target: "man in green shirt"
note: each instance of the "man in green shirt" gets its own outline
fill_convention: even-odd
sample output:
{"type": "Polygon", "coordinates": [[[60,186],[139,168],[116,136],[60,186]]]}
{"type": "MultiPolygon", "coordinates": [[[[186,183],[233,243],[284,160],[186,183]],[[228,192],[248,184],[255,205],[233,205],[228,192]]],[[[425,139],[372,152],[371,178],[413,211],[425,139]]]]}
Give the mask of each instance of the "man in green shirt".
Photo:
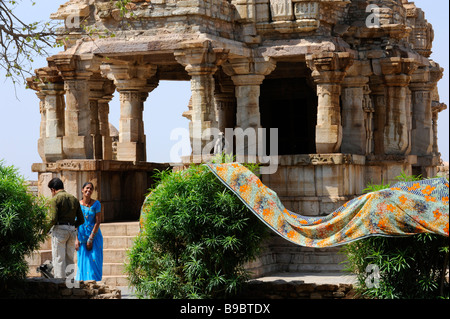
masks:
{"type": "Polygon", "coordinates": [[[77,228],[84,223],[84,219],[78,199],[64,190],[63,182],[58,178],[53,178],[48,184],[52,194],[52,198],[50,201],[50,210],[49,214],[50,220],[49,228],[51,228],[52,240],[52,260],[55,278],[67,278],[66,270],[68,266],[75,265],[74,261],[75,247],[77,236],[77,228]]]}

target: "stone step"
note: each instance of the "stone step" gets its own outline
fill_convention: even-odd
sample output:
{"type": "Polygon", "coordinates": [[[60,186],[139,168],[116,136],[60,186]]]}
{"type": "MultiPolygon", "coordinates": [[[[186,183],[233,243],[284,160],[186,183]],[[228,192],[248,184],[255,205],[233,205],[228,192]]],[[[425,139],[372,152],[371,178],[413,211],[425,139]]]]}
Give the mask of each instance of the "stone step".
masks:
{"type": "Polygon", "coordinates": [[[134,236],[138,235],[139,231],[139,222],[122,222],[120,223],[104,223],[100,225],[100,228],[103,236],[134,236]]]}
{"type": "Polygon", "coordinates": [[[131,247],[132,247],[134,240],[136,236],[103,236],[103,245],[104,249],[120,249],[118,248],[127,249],[131,247]]]}
{"type": "Polygon", "coordinates": [[[127,257],[127,250],[119,248],[120,249],[104,249],[103,254],[103,262],[106,263],[113,263],[119,261],[117,260],[125,261],[127,257]]]}
{"type": "Polygon", "coordinates": [[[103,276],[101,281],[105,283],[105,285],[113,287],[125,287],[129,286],[128,278],[125,276],[103,276]]]}
{"type": "Polygon", "coordinates": [[[125,267],[124,263],[103,263],[103,276],[125,276],[125,267]]]}
{"type": "MultiPolygon", "coordinates": [[[[105,223],[100,225],[104,241],[103,258],[103,276],[102,281],[111,286],[128,286],[128,281],[124,272],[127,255],[127,251],[132,247],[134,239],[139,233],[139,222],[121,222],[117,223],[105,223]]],[[[51,242],[50,236],[41,246],[40,250],[33,253],[27,259],[29,266],[29,271],[28,276],[40,276],[40,273],[37,273],[36,268],[47,260],[52,261],[51,242]]],[[[75,254],[75,263],[78,257],[75,254]]]]}

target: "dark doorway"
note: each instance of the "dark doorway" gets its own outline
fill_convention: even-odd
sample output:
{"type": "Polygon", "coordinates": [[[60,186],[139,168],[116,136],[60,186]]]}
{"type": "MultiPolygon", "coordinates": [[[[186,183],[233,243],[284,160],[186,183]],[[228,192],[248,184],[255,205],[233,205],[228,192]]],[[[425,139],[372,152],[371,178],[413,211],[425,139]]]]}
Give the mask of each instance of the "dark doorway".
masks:
{"type": "MultiPolygon", "coordinates": [[[[267,78],[263,83],[261,87],[260,102],[261,124],[263,128],[278,128],[278,149],[279,155],[308,154],[315,153],[315,129],[317,121],[317,96],[313,88],[310,87],[306,77],[298,77],[280,78],[267,78]]],[[[266,145],[266,149],[270,150],[270,145],[266,145]]],[[[271,140],[267,137],[267,141],[271,140]]]]}

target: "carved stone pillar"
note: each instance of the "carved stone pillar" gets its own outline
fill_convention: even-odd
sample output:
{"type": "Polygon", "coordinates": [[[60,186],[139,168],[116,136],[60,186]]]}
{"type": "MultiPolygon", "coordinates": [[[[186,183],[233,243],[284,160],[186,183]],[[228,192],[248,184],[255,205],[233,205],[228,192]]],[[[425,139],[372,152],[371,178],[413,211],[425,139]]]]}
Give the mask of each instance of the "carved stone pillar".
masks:
{"type": "Polygon", "coordinates": [[[412,93],[412,129],[411,152],[413,155],[426,156],[432,155],[433,151],[433,127],[432,104],[432,95],[437,83],[442,76],[442,71],[438,66],[433,68],[419,69],[413,74],[413,77],[409,87],[412,93]]]}
{"type": "Polygon", "coordinates": [[[40,156],[43,162],[46,162],[44,148],[44,143],[46,135],[46,119],[45,98],[45,94],[43,93],[40,90],[36,92],[36,94],[39,99],[39,109],[41,117],[38,144],[38,153],[40,156]]]}
{"type": "Polygon", "coordinates": [[[102,158],[105,160],[113,160],[112,149],[112,139],[110,135],[109,120],[109,111],[110,113],[109,103],[112,99],[115,88],[112,81],[105,81],[103,88],[103,95],[98,101],[99,124],[99,128],[100,134],[102,138],[102,158]]]}
{"type": "Polygon", "coordinates": [[[73,159],[92,159],[94,156],[91,132],[91,115],[89,99],[89,92],[88,75],[84,76],[79,75],[77,78],[65,78],[66,100],[67,105],[65,115],[65,123],[66,121],[64,140],[64,151],[68,158],[73,159]]]}
{"type": "Polygon", "coordinates": [[[91,134],[93,142],[93,153],[94,159],[103,159],[103,146],[102,137],[100,133],[100,124],[99,119],[100,115],[99,106],[99,100],[103,95],[103,85],[104,80],[101,78],[90,79],[89,84],[90,89],[89,96],[89,104],[90,112],[91,134]]]}
{"type": "Polygon", "coordinates": [[[214,96],[216,107],[216,114],[217,124],[220,132],[224,134],[226,128],[234,128],[234,121],[236,110],[236,101],[235,90],[234,85],[231,78],[227,77],[219,71],[215,81],[216,86],[214,96]]]}
{"type": "Polygon", "coordinates": [[[44,95],[45,123],[45,131],[43,141],[43,149],[44,161],[49,162],[54,162],[65,158],[65,152],[63,148],[63,139],[65,127],[64,111],[65,107],[64,98],[64,85],[61,83],[44,83],[40,85],[42,94],[44,95]]]}
{"type": "Polygon", "coordinates": [[[438,145],[438,125],[439,113],[447,109],[447,105],[438,101],[433,101],[432,104],[432,112],[433,142],[433,156],[440,156],[438,145]]]}
{"type": "Polygon", "coordinates": [[[365,92],[364,88],[368,82],[368,77],[348,77],[343,80],[342,105],[342,122],[343,134],[341,150],[342,153],[366,155],[367,144],[366,117],[364,107],[364,98],[365,92]]]}
{"type": "Polygon", "coordinates": [[[230,76],[235,86],[235,93],[237,101],[236,112],[236,127],[242,129],[242,134],[255,134],[253,139],[255,144],[251,146],[248,142],[253,138],[250,138],[244,143],[244,137],[239,135],[241,131],[236,131],[236,155],[242,155],[246,154],[251,158],[248,160],[253,160],[258,151],[257,138],[258,129],[261,128],[261,119],[259,107],[260,87],[266,75],[270,74],[276,68],[276,63],[272,60],[267,61],[261,58],[255,58],[250,61],[246,59],[233,59],[226,63],[223,68],[224,72],[230,76]],[[246,132],[247,128],[252,130],[246,132]],[[240,144],[238,141],[242,141],[240,144]]]}
{"type": "Polygon", "coordinates": [[[194,162],[199,162],[204,148],[207,144],[211,142],[211,135],[208,134],[209,129],[218,127],[215,105],[214,96],[215,81],[213,76],[217,70],[217,68],[223,61],[227,53],[221,50],[215,50],[211,48],[210,43],[207,41],[202,43],[191,43],[187,45],[185,49],[175,52],[175,56],[178,62],[184,66],[191,78],[191,89],[192,93],[191,102],[191,115],[190,129],[192,153],[194,157],[194,162]]]}
{"type": "Polygon", "coordinates": [[[411,75],[417,67],[413,59],[395,58],[387,58],[381,60],[381,67],[383,75],[383,79],[385,84],[385,94],[386,98],[383,139],[384,139],[384,153],[388,155],[408,155],[407,152],[410,146],[409,134],[409,121],[408,96],[408,86],[411,79],[411,75]]]}
{"type": "Polygon", "coordinates": [[[64,97],[64,84],[59,72],[54,65],[48,67],[44,67],[36,70],[36,75],[27,79],[27,86],[34,90],[39,99],[39,108],[41,116],[38,144],[38,152],[43,162],[53,162],[65,158],[63,148],[64,122],[64,110],[65,106],[64,97]]]}
{"type": "Polygon", "coordinates": [[[144,133],[143,112],[143,104],[149,93],[157,87],[158,83],[156,79],[150,80],[157,72],[156,66],[152,65],[148,65],[137,63],[101,65],[102,72],[110,79],[113,80],[116,87],[120,94],[120,110],[119,141],[117,147],[117,160],[124,161],[146,161],[146,138],[144,133]]]}
{"type": "Polygon", "coordinates": [[[312,76],[317,85],[318,103],[318,109],[316,131],[316,153],[334,153],[339,152],[342,141],[342,129],[340,103],[341,83],[346,74],[346,70],[352,65],[353,59],[350,54],[341,52],[342,53],[320,53],[307,56],[307,65],[313,71],[312,76]]]}
{"type": "Polygon", "coordinates": [[[234,128],[234,120],[233,122],[235,108],[236,108],[235,98],[229,96],[225,94],[215,94],[215,98],[217,117],[217,126],[220,132],[225,133],[225,128],[234,128]]]}

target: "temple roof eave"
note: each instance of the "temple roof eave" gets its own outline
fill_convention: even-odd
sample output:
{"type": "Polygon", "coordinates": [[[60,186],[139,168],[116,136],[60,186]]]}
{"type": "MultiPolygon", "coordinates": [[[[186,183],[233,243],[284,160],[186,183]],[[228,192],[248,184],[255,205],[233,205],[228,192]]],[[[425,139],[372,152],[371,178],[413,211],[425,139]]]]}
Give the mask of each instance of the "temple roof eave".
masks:
{"type": "Polygon", "coordinates": [[[329,37],[325,38],[321,37],[319,38],[308,38],[285,40],[270,40],[264,41],[258,49],[259,54],[265,58],[272,58],[279,61],[286,60],[293,60],[304,59],[306,55],[323,52],[347,52],[356,57],[358,56],[357,51],[352,49],[345,41],[340,38],[334,37],[329,37]]]}

